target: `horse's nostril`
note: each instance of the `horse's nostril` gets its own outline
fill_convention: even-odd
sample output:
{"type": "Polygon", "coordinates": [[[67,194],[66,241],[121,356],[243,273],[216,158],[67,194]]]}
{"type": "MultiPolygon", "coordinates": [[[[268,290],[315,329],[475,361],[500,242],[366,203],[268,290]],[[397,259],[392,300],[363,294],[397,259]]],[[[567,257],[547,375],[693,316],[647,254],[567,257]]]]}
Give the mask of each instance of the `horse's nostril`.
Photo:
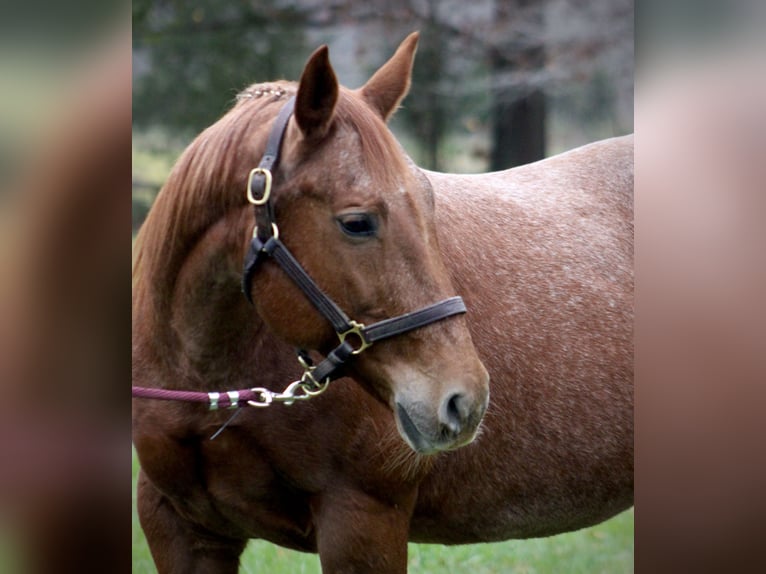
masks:
{"type": "Polygon", "coordinates": [[[461,393],[452,393],[444,402],[441,411],[441,421],[444,431],[448,431],[454,435],[458,435],[461,431],[470,413],[469,400],[461,393]]]}

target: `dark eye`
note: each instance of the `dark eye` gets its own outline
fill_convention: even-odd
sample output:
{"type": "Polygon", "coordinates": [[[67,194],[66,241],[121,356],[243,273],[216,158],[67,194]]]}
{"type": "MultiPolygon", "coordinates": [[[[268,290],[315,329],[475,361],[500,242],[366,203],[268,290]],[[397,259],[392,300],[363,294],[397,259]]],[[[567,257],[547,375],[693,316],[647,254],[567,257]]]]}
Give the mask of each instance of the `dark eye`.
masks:
{"type": "Polygon", "coordinates": [[[371,237],[376,235],[378,227],[377,219],[375,215],[364,213],[351,213],[338,216],[337,220],[340,227],[343,232],[350,237],[359,238],[371,237]]]}

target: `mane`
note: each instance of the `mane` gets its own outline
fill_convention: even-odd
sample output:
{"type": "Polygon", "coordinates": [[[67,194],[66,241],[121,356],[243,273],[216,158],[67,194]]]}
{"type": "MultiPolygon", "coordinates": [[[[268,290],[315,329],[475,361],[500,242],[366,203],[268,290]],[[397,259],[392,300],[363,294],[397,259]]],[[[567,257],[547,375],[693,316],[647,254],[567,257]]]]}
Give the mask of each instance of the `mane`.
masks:
{"type": "MultiPolygon", "coordinates": [[[[208,228],[230,211],[247,205],[244,190],[249,169],[255,166],[265,147],[267,129],[285,101],[297,92],[297,83],[280,81],[263,84],[254,84],[238,94],[234,105],[222,118],[199,134],[179,158],[154,203],[136,239],[133,267],[133,286],[134,308],[148,313],[143,320],[155,323],[152,331],[158,336],[169,315],[176,279],[191,248],[203,235],[208,228]]],[[[407,159],[402,149],[381,120],[354,91],[341,87],[336,110],[336,121],[339,127],[350,127],[359,135],[365,165],[371,176],[385,185],[393,183],[393,178],[405,168],[407,159]]]]}
{"type": "Polygon", "coordinates": [[[269,85],[269,94],[260,98],[238,98],[236,103],[222,118],[199,134],[180,156],[159,193],[136,239],[133,267],[133,286],[134,308],[147,313],[145,320],[160,323],[169,315],[176,279],[191,248],[210,226],[231,210],[247,203],[243,192],[247,173],[243,167],[248,160],[255,166],[258,151],[265,146],[265,137],[254,137],[278,111],[283,95],[294,93],[294,87],[282,82],[269,85]]]}

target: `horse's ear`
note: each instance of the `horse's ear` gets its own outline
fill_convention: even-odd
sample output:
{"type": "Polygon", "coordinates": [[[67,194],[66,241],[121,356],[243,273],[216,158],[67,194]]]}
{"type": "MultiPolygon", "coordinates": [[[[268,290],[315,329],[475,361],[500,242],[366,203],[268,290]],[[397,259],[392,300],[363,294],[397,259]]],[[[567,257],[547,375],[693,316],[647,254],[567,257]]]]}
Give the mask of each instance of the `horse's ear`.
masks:
{"type": "Polygon", "coordinates": [[[403,41],[395,53],[368,81],[359,91],[361,95],[380,115],[386,122],[396,109],[409,90],[414,59],[419,37],[419,32],[413,32],[403,41]]]}
{"type": "Polygon", "coordinates": [[[304,136],[308,139],[317,139],[322,137],[326,134],[330,124],[338,97],[338,83],[337,78],[329,60],[328,49],[326,45],[317,49],[309,58],[301,76],[297,93],[294,113],[297,124],[304,136]]]}

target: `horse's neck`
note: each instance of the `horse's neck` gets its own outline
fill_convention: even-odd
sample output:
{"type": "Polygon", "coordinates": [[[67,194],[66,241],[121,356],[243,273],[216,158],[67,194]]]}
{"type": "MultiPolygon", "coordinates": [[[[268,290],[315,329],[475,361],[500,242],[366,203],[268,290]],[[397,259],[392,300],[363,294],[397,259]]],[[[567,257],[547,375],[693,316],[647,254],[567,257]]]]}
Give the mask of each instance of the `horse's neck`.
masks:
{"type": "Polygon", "coordinates": [[[268,381],[262,381],[264,372],[270,373],[290,349],[272,336],[253,307],[246,300],[241,291],[242,256],[246,231],[243,226],[243,219],[234,213],[209,227],[194,244],[184,247],[188,254],[177,276],[168,317],[157,319],[165,322],[173,337],[172,357],[168,357],[171,367],[183,379],[167,382],[172,386],[213,390],[251,386],[253,374],[260,372],[258,386],[268,386],[268,381]]]}

